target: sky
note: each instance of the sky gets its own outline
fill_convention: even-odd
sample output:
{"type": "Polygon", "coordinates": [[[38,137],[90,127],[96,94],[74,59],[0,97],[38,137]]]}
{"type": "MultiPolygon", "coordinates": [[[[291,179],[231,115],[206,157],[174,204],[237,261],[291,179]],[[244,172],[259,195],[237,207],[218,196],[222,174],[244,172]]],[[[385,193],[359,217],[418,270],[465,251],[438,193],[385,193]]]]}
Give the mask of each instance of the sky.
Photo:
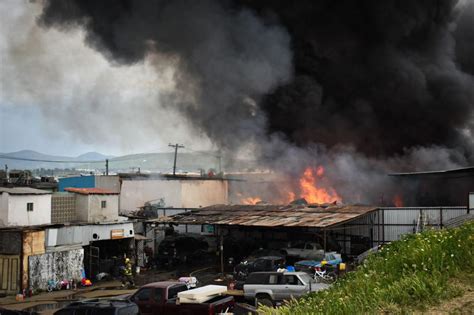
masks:
{"type": "Polygon", "coordinates": [[[0,5],[0,106],[0,152],[4,153],[28,149],[48,154],[75,156],[91,151],[112,155],[121,155],[135,153],[169,151],[168,143],[182,143],[195,150],[212,148],[211,143],[203,133],[189,128],[185,118],[172,108],[166,108],[160,104],[160,93],[173,88],[173,64],[161,66],[158,72],[151,57],[140,63],[130,66],[119,66],[111,64],[101,55],[84,44],[84,31],[75,29],[62,32],[52,28],[48,29],[38,26],[37,19],[42,10],[39,4],[24,0],[1,0],[0,5]]]}

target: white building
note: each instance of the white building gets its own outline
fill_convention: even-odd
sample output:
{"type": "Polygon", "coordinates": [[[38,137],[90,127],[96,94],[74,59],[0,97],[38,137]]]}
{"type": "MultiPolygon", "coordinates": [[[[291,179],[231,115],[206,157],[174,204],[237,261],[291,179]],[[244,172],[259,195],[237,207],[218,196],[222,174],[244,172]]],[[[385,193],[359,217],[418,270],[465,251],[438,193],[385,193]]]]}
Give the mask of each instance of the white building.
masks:
{"type": "Polygon", "coordinates": [[[158,179],[145,179],[141,180],[133,179],[129,180],[125,179],[122,180],[120,199],[120,209],[121,213],[127,213],[138,210],[147,202],[158,203],[161,199],[163,207],[184,208],[196,208],[218,204],[228,204],[228,184],[227,180],[217,179],[201,179],[197,178],[177,179],[160,178],[158,179]]]}
{"type": "Polygon", "coordinates": [[[47,224],[51,224],[51,193],[47,191],[24,187],[8,188],[0,187],[0,226],[27,226],[47,224]]]}
{"type": "Polygon", "coordinates": [[[119,193],[100,188],[66,188],[65,190],[76,194],[76,220],[83,222],[95,223],[104,222],[113,222],[119,220],[119,193]]]}

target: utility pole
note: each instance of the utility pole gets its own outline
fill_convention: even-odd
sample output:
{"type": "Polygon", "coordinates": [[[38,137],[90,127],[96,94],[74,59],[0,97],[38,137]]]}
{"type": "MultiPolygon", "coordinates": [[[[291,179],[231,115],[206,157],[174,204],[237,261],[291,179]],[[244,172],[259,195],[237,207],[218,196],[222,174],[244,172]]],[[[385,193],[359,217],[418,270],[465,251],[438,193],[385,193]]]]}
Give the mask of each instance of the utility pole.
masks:
{"type": "Polygon", "coordinates": [[[174,145],[170,143],[169,146],[170,147],[176,148],[175,149],[174,159],[173,170],[173,176],[177,175],[176,174],[176,168],[177,154],[178,148],[184,148],[184,145],[174,144],[174,145]]]}
{"type": "Polygon", "coordinates": [[[221,174],[222,172],[222,153],[220,149],[218,152],[217,159],[218,157],[218,169],[219,171],[217,172],[221,174]]]}
{"type": "Polygon", "coordinates": [[[105,162],[106,162],[105,167],[106,165],[106,174],[104,175],[108,176],[109,174],[109,159],[106,159],[105,162]]]}

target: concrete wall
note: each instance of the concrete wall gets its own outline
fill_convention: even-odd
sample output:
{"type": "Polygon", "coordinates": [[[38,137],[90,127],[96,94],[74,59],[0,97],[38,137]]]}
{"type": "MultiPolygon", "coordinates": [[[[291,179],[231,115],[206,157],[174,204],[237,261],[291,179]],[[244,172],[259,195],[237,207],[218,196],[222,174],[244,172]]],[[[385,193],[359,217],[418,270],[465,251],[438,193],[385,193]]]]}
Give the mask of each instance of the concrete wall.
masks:
{"type": "Polygon", "coordinates": [[[8,224],[8,200],[9,194],[5,192],[4,192],[0,194],[0,226],[7,226],[8,224]]]}
{"type": "Polygon", "coordinates": [[[76,217],[78,221],[83,222],[88,222],[89,217],[88,213],[89,205],[89,195],[74,194],[76,195],[76,217]]]}
{"type": "Polygon", "coordinates": [[[95,187],[100,188],[106,189],[116,193],[120,193],[120,183],[119,176],[117,175],[109,175],[107,176],[96,176],[95,179],[95,187]]]}
{"type": "Polygon", "coordinates": [[[118,220],[118,209],[119,195],[95,195],[97,194],[86,195],[76,194],[76,215],[78,220],[84,222],[89,222],[93,223],[100,222],[112,222],[118,220]],[[106,207],[102,209],[101,205],[102,201],[106,201],[106,207]]]}
{"type": "Polygon", "coordinates": [[[63,192],[65,188],[71,187],[78,188],[91,188],[95,187],[95,178],[94,174],[89,176],[79,176],[71,177],[59,178],[58,185],[58,191],[63,192]]]}
{"type": "Polygon", "coordinates": [[[89,195],[89,215],[88,222],[110,222],[117,221],[119,217],[118,215],[119,211],[119,195],[89,195]],[[101,205],[102,201],[106,201],[106,207],[102,209],[101,205]]]}
{"type": "Polygon", "coordinates": [[[181,188],[180,181],[176,180],[165,180],[124,180],[122,183],[120,199],[120,211],[126,213],[137,210],[144,205],[145,202],[152,200],[163,198],[166,207],[181,207],[181,188]]]}
{"type": "Polygon", "coordinates": [[[46,289],[48,281],[52,279],[56,281],[66,279],[73,279],[77,281],[81,279],[81,269],[83,269],[84,250],[82,248],[65,251],[47,253],[40,255],[34,255],[29,257],[29,286],[34,289],[46,289]]]}
{"type": "Polygon", "coordinates": [[[182,194],[182,202],[180,207],[187,208],[195,208],[208,206],[218,204],[228,204],[228,181],[208,180],[185,180],[181,181],[182,185],[181,196],[182,194]]]}
{"type": "Polygon", "coordinates": [[[163,179],[161,180],[123,180],[122,185],[120,199],[120,211],[125,213],[137,210],[145,204],[145,202],[162,198],[164,201],[164,207],[187,208],[195,208],[207,206],[215,204],[228,204],[228,186],[227,181],[213,180],[169,180],[163,179]]]}
{"type": "Polygon", "coordinates": [[[28,226],[46,224],[51,223],[51,194],[45,194],[43,195],[8,195],[8,216],[7,225],[12,226],[28,226]],[[27,203],[31,202],[33,203],[33,211],[27,211],[27,203]]]}

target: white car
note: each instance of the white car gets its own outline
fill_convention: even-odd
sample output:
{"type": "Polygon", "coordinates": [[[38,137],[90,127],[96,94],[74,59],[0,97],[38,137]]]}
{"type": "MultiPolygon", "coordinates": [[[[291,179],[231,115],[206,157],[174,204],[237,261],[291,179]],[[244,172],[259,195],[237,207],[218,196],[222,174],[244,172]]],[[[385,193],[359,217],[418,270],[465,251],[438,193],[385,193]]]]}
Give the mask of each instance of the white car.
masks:
{"type": "Polygon", "coordinates": [[[305,243],[300,243],[295,245],[288,248],[283,248],[281,251],[283,255],[294,257],[298,257],[304,259],[315,259],[324,255],[324,250],[320,244],[315,242],[307,242],[305,243]]]}

